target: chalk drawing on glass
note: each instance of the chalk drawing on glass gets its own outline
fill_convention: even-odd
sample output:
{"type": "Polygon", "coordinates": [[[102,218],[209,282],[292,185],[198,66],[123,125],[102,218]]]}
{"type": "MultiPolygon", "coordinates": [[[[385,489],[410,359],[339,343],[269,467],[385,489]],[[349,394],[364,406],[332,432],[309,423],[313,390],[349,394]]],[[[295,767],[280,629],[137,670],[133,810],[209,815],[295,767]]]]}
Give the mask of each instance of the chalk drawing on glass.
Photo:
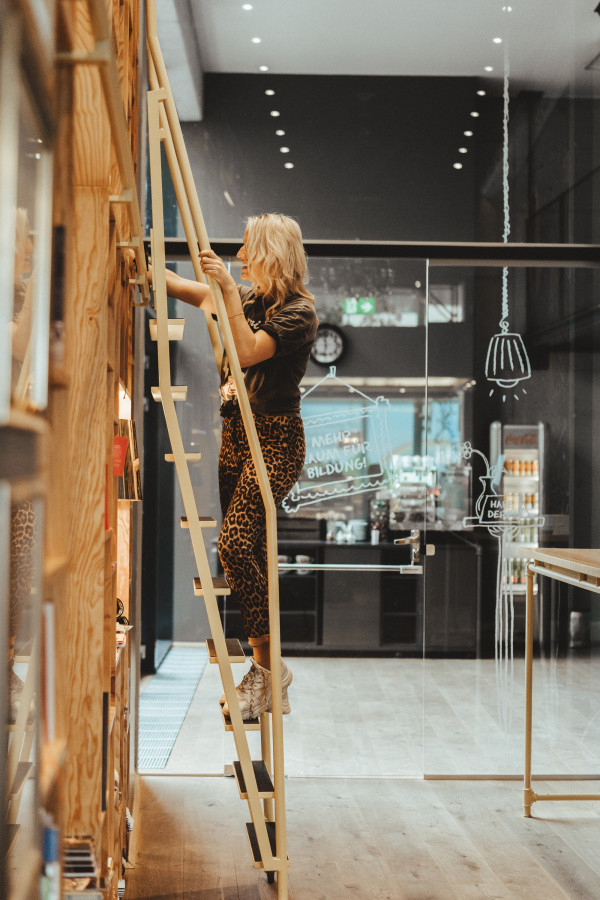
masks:
{"type": "Polygon", "coordinates": [[[331,366],[328,374],[304,394],[303,401],[333,379],[347,389],[348,393],[360,402],[343,409],[303,416],[306,441],[306,459],[304,468],[299,480],[282,504],[286,512],[296,512],[299,508],[337,498],[377,490],[389,484],[392,472],[391,467],[392,454],[388,428],[389,401],[382,396],[373,399],[336,377],[336,366],[331,366]]]}
{"type": "MultiPolygon", "coordinates": [[[[485,370],[486,379],[493,385],[488,396],[500,389],[504,403],[510,391],[515,399],[519,400],[519,391],[527,392],[521,383],[531,377],[531,367],[522,336],[518,332],[510,331],[509,318],[508,289],[508,268],[504,267],[502,278],[502,316],[499,323],[500,332],[493,335],[488,346],[485,370]]],[[[509,112],[509,66],[508,43],[506,40],[504,54],[503,127],[503,191],[504,225],[503,241],[507,244],[510,231],[509,187],[509,152],[508,134],[509,112]]]]}
{"type": "Polygon", "coordinates": [[[468,442],[462,445],[463,458],[470,461],[474,455],[480,457],[485,467],[485,474],[479,476],[481,490],[475,503],[475,515],[463,518],[463,528],[483,527],[498,540],[498,560],[496,585],[495,636],[495,656],[500,722],[508,728],[511,709],[509,689],[513,682],[514,642],[514,588],[512,578],[512,545],[517,541],[525,515],[529,523],[541,528],[545,519],[540,516],[532,524],[531,513],[515,506],[512,499],[498,493],[496,489],[505,470],[502,464],[490,466],[487,457],[468,442]]]}

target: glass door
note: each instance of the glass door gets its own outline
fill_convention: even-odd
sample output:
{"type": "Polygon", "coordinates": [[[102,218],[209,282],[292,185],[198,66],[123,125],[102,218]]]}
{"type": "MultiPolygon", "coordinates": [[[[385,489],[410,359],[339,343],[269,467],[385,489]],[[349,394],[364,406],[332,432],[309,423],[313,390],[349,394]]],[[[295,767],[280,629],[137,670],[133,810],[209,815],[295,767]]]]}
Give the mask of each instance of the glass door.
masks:
{"type": "MultiPolygon", "coordinates": [[[[303,382],[302,414],[306,436],[306,463],[301,477],[277,514],[282,651],[295,679],[289,695],[293,714],[285,717],[286,773],[291,776],[423,776],[423,732],[422,673],[424,574],[429,561],[424,552],[424,532],[436,515],[436,461],[427,455],[427,269],[425,261],[354,257],[329,259],[309,255],[311,289],[316,298],[321,334],[303,382]]],[[[186,309],[173,308],[173,316],[185,316],[188,342],[177,348],[176,381],[187,384],[189,401],[179,414],[189,445],[203,454],[193,476],[203,514],[221,517],[215,479],[219,441],[219,398],[203,320],[186,309]]],[[[207,665],[200,681],[194,705],[169,760],[168,771],[222,772],[235,756],[231,735],[223,735],[218,699],[222,691],[216,666],[207,665]]],[[[188,591],[194,572],[186,534],[176,527],[181,510],[174,508],[173,641],[200,644],[210,635],[204,610],[188,591]]],[[[436,376],[431,380],[437,419],[445,422],[448,449],[459,442],[462,417],[462,379],[436,376]]],[[[235,596],[223,600],[222,615],[226,636],[245,640],[235,596]]],[[[230,260],[234,277],[240,277],[236,259],[230,260]]],[[[179,273],[188,276],[189,264],[178,264],[179,273]]],[[[215,543],[214,566],[217,575],[219,563],[215,543]]],[[[233,673],[239,682],[245,670],[233,673]]]]}
{"type": "Polygon", "coordinates": [[[306,464],[298,484],[283,504],[278,520],[282,649],[294,673],[293,714],[285,721],[286,771],[289,776],[403,777],[423,775],[422,695],[423,581],[426,562],[422,545],[425,528],[435,515],[435,462],[426,455],[427,352],[426,269],[425,261],[359,258],[310,259],[311,288],[316,298],[321,330],[303,386],[302,413],[306,436],[306,464]]]}

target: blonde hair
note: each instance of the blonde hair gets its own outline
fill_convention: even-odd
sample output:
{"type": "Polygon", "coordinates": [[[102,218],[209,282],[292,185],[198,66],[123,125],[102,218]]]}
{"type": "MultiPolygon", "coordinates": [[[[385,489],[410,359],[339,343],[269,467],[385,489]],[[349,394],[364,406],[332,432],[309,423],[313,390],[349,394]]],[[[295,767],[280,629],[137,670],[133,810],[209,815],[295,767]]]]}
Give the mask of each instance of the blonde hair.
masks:
{"type": "Polygon", "coordinates": [[[271,303],[266,313],[267,320],[286,303],[288,299],[300,297],[314,303],[314,298],[304,285],[308,280],[307,264],[300,227],[294,219],[274,212],[248,218],[245,242],[249,270],[255,265],[261,266],[261,295],[271,303]]]}

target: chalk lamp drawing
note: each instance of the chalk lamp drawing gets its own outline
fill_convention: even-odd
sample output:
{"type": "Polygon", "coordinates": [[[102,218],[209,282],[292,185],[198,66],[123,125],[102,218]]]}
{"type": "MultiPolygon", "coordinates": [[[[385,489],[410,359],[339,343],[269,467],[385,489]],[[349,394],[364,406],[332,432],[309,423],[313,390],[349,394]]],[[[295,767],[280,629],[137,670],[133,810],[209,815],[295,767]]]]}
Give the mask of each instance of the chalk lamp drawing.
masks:
{"type": "MultiPolygon", "coordinates": [[[[493,335],[488,346],[485,370],[486,379],[496,386],[491,388],[489,397],[499,388],[502,392],[503,402],[505,402],[509,391],[513,390],[513,397],[518,400],[520,395],[514,390],[519,384],[523,393],[527,393],[521,383],[531,377],[531,368],[527,352],[521,335],[509,329],[508,278],[508,269],[504,267],[502,279],[502,317],[499,323],[500,332],[493,335]]],[[[509,67],[508,44],[506,41],[504,55],[503,128],[503,186],[504,228],[503,240],[506,244],[510,233],[508,132],[509,112],[509,67]]],[[[510,11],[510,7],[505,7],[505,11],[510,11]]]]}

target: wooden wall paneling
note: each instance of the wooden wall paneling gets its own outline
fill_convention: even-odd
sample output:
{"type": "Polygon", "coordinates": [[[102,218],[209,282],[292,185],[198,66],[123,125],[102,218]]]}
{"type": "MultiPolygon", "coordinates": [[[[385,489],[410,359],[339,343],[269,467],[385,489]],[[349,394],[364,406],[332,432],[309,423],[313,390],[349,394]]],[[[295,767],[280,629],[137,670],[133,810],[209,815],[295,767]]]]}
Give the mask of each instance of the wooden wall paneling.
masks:
{"type": "MultiPolygon", "coordinates": [[[[106,268],[108,257],[108,178],[110,130],[103,102],[99,73],[92,67],[78,66],[73,72],[73,196],[72,251],[66,264],[71,275],[68,302],[67,344],[71,347],[69,438],[71,485],[71,507],[70,540],[71,576],[67,585],[65,625],[69,633],[69,652],[65,660],[65,683],[69,685],[66,725],[68,753],[65,775],[68,835],[90,834],[101,847],[102,811],[102,736],[101,731],[104,678],[105,535],[106,440],[106,268]]],[[[89,50],[93,44],[86,2],[78,0],[72,4],[73,33],[76,50],[89,50]]]]}
{"type": "Polygon", "coordinates": [[[104,582],[106,451],[106,318],[104,314],[105,282],[108,245],[106,223],[108,212],[108,193],[101,187],[78,187],[74,188],[74,224],[73,233],[77,270],[73,275],[75,296],[70,304],[70,332],[66,335],[71,348],[69,425],[68,429],[69,469],[71,482],[70,549],[71,572],[67,587],[64,624],[69,636],[69,651],[65,660],[65,684],[69,686],[66,729],[69,752],[65,778],[68,810],[67,831],[72,834],[90,834],[100,838],[99,802],[101,779],[102,748],[97,725],[102,721],[104,582]]]}

